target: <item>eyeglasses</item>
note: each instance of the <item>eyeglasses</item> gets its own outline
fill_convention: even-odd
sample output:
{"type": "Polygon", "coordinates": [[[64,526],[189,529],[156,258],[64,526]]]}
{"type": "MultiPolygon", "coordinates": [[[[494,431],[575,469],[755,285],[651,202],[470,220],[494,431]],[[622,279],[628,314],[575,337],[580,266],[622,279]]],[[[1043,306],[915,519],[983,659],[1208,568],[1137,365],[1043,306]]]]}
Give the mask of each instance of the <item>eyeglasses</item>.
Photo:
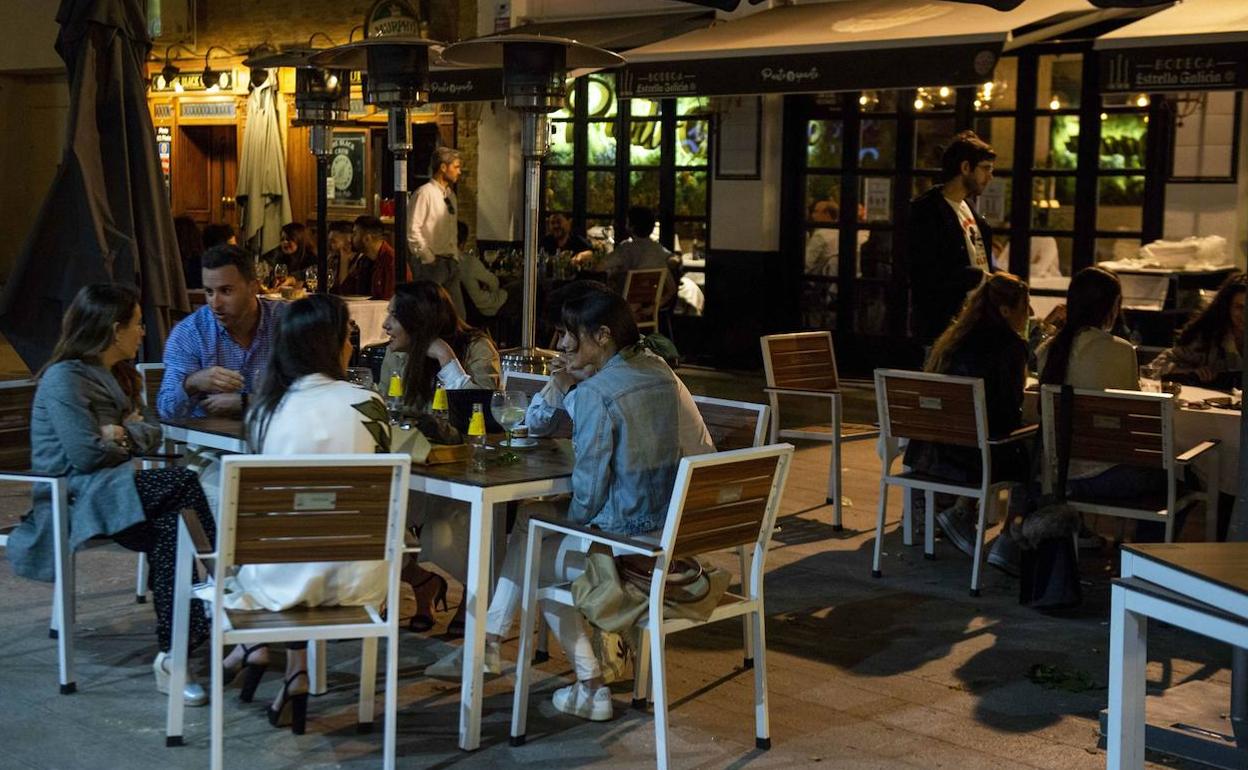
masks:
{"type": "Polygon", "coordinates": [[[453,202],[449,196],[444,198],[444,202],[449,213],[453,215],[456,213],[453,202]]]}

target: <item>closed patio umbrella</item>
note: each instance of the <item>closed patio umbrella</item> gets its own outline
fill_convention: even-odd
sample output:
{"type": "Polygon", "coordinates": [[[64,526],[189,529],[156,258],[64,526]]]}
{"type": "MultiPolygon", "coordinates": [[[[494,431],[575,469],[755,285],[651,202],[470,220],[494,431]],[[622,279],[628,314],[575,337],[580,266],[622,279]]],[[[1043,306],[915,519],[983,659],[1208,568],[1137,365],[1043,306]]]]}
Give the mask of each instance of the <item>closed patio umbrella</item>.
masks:
{"type": "Polygon", "coordinates": [[[182,267],[156,149],[156,141],[145,94],[144,62],[149,49],[143,0],[62,0],[56,18],[61,27],[55,47],[68,70],[70,100],[64,154],[51,188],[20,251],[0,299],[0,329],[33,372],[46,363],[59,332],[61,316],[81,286],[99,282],[138,284],[147,331],[142,358],[159,362],[170,325],[170,311],[189,311],[182,267]]]}
{"type": "Polygon", "coordinates": [[[285,154],[278,114],[276,70],[269,70],[267,80],[253,90],[248,100],[247,113],[236,195],[243,207],[242,228],[245,237],[261,255],[278,246],[281,227],[292,220],[286,173],[285,154]]]}

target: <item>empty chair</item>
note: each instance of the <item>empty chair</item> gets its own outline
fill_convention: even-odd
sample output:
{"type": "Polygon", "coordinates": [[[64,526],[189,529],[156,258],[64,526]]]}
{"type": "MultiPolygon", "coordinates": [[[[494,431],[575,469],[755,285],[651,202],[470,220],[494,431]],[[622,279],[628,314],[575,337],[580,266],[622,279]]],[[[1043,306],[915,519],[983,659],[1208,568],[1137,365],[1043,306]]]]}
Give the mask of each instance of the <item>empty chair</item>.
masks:
{"type": "Polygon", "coordinates": [[[1009,490],[1013,481],[992,481],[992,448],[1035,435],[1037,425],[1027,426],[1003,438],[993,439],[989,436],[983,380],[979,379],[912,371],[877,369],[875,373],[876,398],[881,432],[879,448],[882,463],[872,573],[873,577],[881,577],[882,543],[889,486],[921,490],[926,494],[924,555],[932,559],[934,552],[934,494],[941,493],[964,496],[979,501],[970,592],[972,596],[980,596],[979,579],[987,509],[1009,490]],[[978,483],[968,483],[914,471],[892,472],[893,464],[901,455],[900,439],[906,439],[973,448],[980,452],[981,476],[978,483]]]}
{"type": "Polygon", "coordinates": [[[639,330],[653,332],[658,331],[660,313],[664,287],[669,278],[667,269],[660,268],[643,270],[628,270],[624,285],[623,295],[631,308],[639,330]]]}
{"type": "MultiPolygon", "coordinates": [[[[756,747],[770,749],[768,702],[766,676],[765,608],[762,589],[766,554],[793,451],[792,445],[783,444],[687,457],[681,460],[662,535],[657,544],[611,534],[555,519],[531,518],[525,572],[521,629],[532,629],[539,601],[571,606],[573,601],[568,583],[538,586],[543,534],[575,535],[615,550],[655,559],[648,597],[649,614],[641,623],[642,641],[638,654],[635,700],[644,697],[648,671],[652,678],[658,768],[667,768],[670,762],[665,652],[667,635],[733,617],[748,616],[753,627],[756,747]],[[744,546],[753,548],[752,572],[743,595],[727,593],[705,621],[663,618],[663,599],[667,574],[676,559],[744,546]]],[[[532,634],[521,632],[516,677],[516,684],[511,733],[513,746],[525,743],[532,634]]]]}
{"type": "MultiPolygon", "coordinates": [[[[1216,541],[1218,482],[1218,440],[1205,441],[1180,453],[1174,445],[1174,399],[1170,394],[1117,390],[1075,389],[1071,421],[1072,437],[1070,459],[1074,462],[1085,461],[1159,469],[1165,473],[1165,489],[1135,489],[1134,494],[1107,496],[1077,494],[1067,495],[1067,503],[1078,510],[1089,513],[1165,523],[1165,542],[1174,540],[1175,515],[1188,506],[1203,502],[1206,507],[1206,541],[1216,541]],[[1206,481],[1204,491],[1182,487],[1182,474],[1186,467],[1202,459],[1206,461],[1206,481]]],[[[1041,406],[1045,451],[1044,476],[1047,489],[1051,488],[1056,474],[1057,452],[1057,422],[1060,418],[1060,386],[1046,385],[1041,390],[1041,406]]]]}
{"type": "Polygon", "coordinates": [[[834,506],[833,529],[842,530],[843,514],[843,497],[841,487],[841,444],[845,441],[875,438],[880,433],[872,426],[844,424],[840,385],[830,331],[770,335],[760,338],[766,378],[766,386],[772,413],[770,440],[772,444],[785,437],[830,442],[831,448],[826,502],[834,506]],[[783,395],[825,401],[829,409],[829,421],[791,429],[781,429],[780,400],[783,395]]]}

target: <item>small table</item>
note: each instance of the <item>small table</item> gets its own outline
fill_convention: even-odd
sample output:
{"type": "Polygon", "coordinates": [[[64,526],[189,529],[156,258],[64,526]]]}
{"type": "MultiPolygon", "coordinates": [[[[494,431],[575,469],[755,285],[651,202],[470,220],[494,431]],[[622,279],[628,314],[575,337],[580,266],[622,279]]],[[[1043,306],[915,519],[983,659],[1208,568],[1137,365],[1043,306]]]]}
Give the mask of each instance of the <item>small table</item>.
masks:
{"type": "Polygon", "coordinates": [[[244,425],[242,419],[206,417],[208,418],[174,418],[162,419],[161,423],[166,441],[182,443],[221,450],[234,453],[245,453],[249,451],[245,435],[244,425]]]}
{"type": "MultiPolygon", "coordinates": [[[[1144,764],[1145,736],[1145,687],[1147,656],[1147,618],[1153,618],[1241,648],[1248,648],[1248,543],[1185,543],[1129,545],[1122,552],[1121,577],[1112,585],[1112,600],[1109,657],[1109,706],[1106,726],[1107,768],[1142,768],[1144,764]]],[[[1149,738],[1161,734],[1162,728],[1149,727],[1149,738]]],[[[1227,745],[1220,750],[1236,753],[1237,749],[1227,745]]]]}
{"type": "Polygon", "coordinates": [[[496,504],[570,492],[573,461],[570,441],[544,438],[535,449],[516,451],[520,459],[512,464],[490,464],[485,471],[471,471],[467,461],[427,466],[413,465],[410,478],[410,490],[469,503],[471,508],[466,593],[467,609],[464,642],[464,665],[462,673],[459,748],[472,751],[479,747],[482,710],[483,664],[485,641],[485,624],[490,585],[490,569],[494,530],[494,508],[496,504]]]}

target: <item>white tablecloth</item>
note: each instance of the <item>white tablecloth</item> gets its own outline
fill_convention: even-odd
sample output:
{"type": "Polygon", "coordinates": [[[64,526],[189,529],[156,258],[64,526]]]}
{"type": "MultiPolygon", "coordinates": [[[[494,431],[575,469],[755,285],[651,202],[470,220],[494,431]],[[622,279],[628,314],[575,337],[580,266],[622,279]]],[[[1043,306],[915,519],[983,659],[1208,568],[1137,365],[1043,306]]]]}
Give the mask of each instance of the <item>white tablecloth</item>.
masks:
{"type": "Polygon", "coordinates": [[[357,299],[345,300],[351,317],[360,328],[361,346],[389,341],[382,327],[387,314],[388,304],[386,300],[357,299]]]}
{"type": "MultiPolygon", "coordinates": [[[[1238,465],[1240,434],[1240,410],[1211,408],[1202,411],[1181,406],[1174,415],[1175,452],[1185,451],[1205,440],[1221,440],[1218,450],[1219,462],[1219,487],[1222,492],[1233,495],[1238,493],[1238,465]]],[[[1226,393],[1185,385],[1179,398],[1189,401],[1202,401],[1207,398],[1226,397],[1226,393]]],[[[1024,422],[1039,422],[1038,392],[1028,390],[1025,394],[1024,405],[1024,422]]]]}

